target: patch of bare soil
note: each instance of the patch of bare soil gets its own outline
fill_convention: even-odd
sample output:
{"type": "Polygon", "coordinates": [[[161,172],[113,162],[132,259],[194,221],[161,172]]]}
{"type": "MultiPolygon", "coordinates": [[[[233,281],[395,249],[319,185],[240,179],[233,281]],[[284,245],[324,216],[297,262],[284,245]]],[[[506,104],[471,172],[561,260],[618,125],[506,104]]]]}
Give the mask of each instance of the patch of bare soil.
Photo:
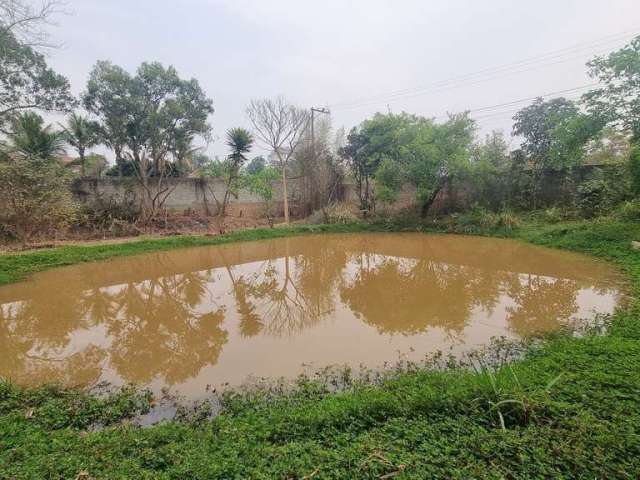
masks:
{"type": "MultiPolygon", "coordinates": [[[[160,218],[151,225],[143,228],[133,224],[129,224],[124,228],[104,230],[98,229],[92,229],[72,230],[55,238],[39,238],[30,243],[25,247],[16,242],[3,242],[0,238],[0,253],[6,253],[24,251],[29,251],[67,245],[92,245],[124,243],[135,240],[167,237],[181,235],[217,235],[239,230],[270,227],[274,224],[265,218],[257,218],[226,216],[223,221],[217,217],[210,217],[194,214],[176,214],[160,218]]],[[[280,223],[283,219],[275,219],[275,223],[280,223]]]]}

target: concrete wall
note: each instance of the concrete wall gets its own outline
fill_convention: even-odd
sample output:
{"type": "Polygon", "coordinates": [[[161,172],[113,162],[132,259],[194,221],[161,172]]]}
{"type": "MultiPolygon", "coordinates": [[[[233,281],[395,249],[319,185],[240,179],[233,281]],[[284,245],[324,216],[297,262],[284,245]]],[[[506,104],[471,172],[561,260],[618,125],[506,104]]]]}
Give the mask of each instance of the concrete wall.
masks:
{"type": "MultiPolygon", "coordinates": [[[[163,195],[168,194],[163,207],[168,211],[174,213],[184,213],[197,212],[203,214],[215,215],[217,211],[215,198],[222,202],[226,188],[222,181],[215,179],[187,178],[167,178],[162,180],[161,190],[167,189],[163,195]]],[[[135,178],[101,177],[103,178],[86,178],[78,180],[74,185],[74,193],[77,199],[84,203],[89,204],[100,201],[106,202],[110,201],[121,202],[127,200],[139,203],[143,191],[135,178]]],[[[237,197],[231,195],[227,211],[230,215],[253,218],[265,217],[266,205],[260,197],[246,190],[240,190],[237,197]]],[[[296,179],[291,179],[288,184],[290,210],[293,216],[298,213],[300,198],[300,182],[296,179]]],[[[282,182],[275,182],[273,207],[277,215],[283,215],[282,194],[282,182]]]]}
{"type": "MultiPolygon", "coordinates": [[[[165,210],[175,213],[197,212],[203,214],[216,215],[217,209],[214,196],[221,201],[225,192],[225,184],[218,179],[185,178],[169,178],[162,181],[169,194],[164,205],[165,210]]],[[[99,199],[121,201],[125,199],[139,201],[141,189],[135,178],[102,177],[95,179],[82,179],[75,182],[74,193],[78,199],[87,203],[95,202],[99,199]]],[[[574,197],[577,186],[592,175],[595,168],[619,168],[610,166],[606,167],[583,166],[565,172],[559,171],[548,171],[543,174],[542,188],[539,194],[539,207],[567,204],[574,197]]],[[[436,214],[463,209],[478,200],[474,197],[474,185],[468,182],[457,182],[441,191],[432,206],[430,212],[436,214]]],[[[227,211],[231,216],[250,218],[264,218],[266,207],[262,199],[246,190],[241,190],[237,197],[231,196],[227,211]]],[[[377,204],[377,209],[392,212],[412,206],[416,204],[416,190],[413,185],[405,184],[400,193],[398,200],[391,205],[377,204]]],[[[288,184],[290,211],[292,216],[300,216],[303,212],[302,178],[291,178],[288,184]]],[[[340,199],[359,208],[359,200],[356,185],[350,182],[345,182],[339,187],[340,199]]],[[[283,216],[282,191],[282,183],[278,180],[274,185],[273,213],[279,216],[283,216]]],[[[371,189],[375,189],[374,181],[371,189]]]]}

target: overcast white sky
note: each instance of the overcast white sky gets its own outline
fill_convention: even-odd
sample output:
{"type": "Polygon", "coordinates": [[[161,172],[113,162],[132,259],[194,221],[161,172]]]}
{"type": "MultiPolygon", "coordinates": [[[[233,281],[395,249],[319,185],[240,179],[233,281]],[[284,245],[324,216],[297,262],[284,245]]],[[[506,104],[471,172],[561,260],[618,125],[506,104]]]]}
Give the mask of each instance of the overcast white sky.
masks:
{"type": "MultiPolygon", "coordinates": [[[[436,117],[448,113],[485,107],[590,84],[584,64],[592,55],[621,47],[635,33],[640,35],[640,0],[409,0],[310,0],[66,0],[70,15],[57,17],[58,26],[51,31],[53,39],[65,46],[51,54],[50,64],[70,79],[74,94],[83,91],[88,73],[97,60],[107,59],[133,72],[142,61],[157,60],[175,66],[182,77],[196,77],[213,102],[216,110],[210,121],[218,138],[231,126],[250,126],[244,112],[249,99],[282,95],[302,106],[330,106],[334,127],[350,128],[377,111],[402,111],[436,117]],[[493,70],[453,83],[450,79],[504,65],[503,69],[493,70]]],[[[512,111],[527,104],[523,103],[476,112],[481,134],[495,128],[510,132],[512,111]]],[[[223,155],[227,152],[221,138],[209,148],[209,153],[223,155]]],[[[580,91],[567,92],[568,97],[578,95],[580,91]]]]}

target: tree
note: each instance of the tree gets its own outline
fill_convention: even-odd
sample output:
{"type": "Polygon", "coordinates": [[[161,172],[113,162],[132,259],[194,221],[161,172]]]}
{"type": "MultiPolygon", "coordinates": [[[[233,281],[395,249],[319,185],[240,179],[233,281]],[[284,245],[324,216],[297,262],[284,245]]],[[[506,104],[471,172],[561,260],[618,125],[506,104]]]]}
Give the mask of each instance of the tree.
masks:
{"type": "Polygon", "coordinates": [[[36,161],[46,161],[54,159],[56,156],[65,154],[64,145],[64,140],[61,132],[53,131],[51,125],[45,125],[42,117],[34,112],[24,112],[13,118],[12,125],[12,132],[8,136],[10,142],[8,147],[9,151],[20,156],[32,158],[36,161]]]}
{"type": "Polygon", "coordinates": [[[83,178],[86,174],[86,150],[94,146],[99,142],[98,127],[94,122],[89,121],[87,117],[81,115],[74,112],[69,117],[65,126],[63,126],[63,138],[68,144],[75,148],[79,155],[80,171],[83,178]]]}
{"type": "Polygon", "coordinates": [[[23,157],[0,163],[0,224],[5,231],[14,236],[25,246],[37,234],[54,233],[66,228],[74,218],[76,210],[70,189],[70,177],[65,168],[56,162],[33,157],[23,157]]]}
{"type": "Polygon", "coordinates": [[[274,182],[278,180],[279,175],[277,169],[271,166],[266,166],[259,171],[252,173],[248,173],[246,180],[247,187],[250,192],[259,196],[265,202],[265,214],[272,227],[273,223],[273,208],[274,182]]]}
{"type": "Polygon", "coordinates": [[[37,4],[33,2],[22,0],[0,0],[0,42],[5,34],[10,33],[22,43],[35,48],[43,48],[52,46],[48,40],[50,39],[45,27],[49,25],[51,16],[58,13],[62,4],[56,0],[44,0],[37,4]]]}
{"type": "Polygon", "coordinates": [[[397,200],[403,181],[403,173],[400,164],[389,157],[385,157],[379,164],[375,174],[376,181],[379,185],[376,191],[377,198],[386,203],[392,203],[397,200]]]}
{"type": "Polygon", "coordinates": [[[378,114],[371,119],[363,122],[357,135],[362,136],[356,140],[360,143],[356,156],[362,176],[368,178],[373,172],[376,182],[377,196],[388,202],[395,201],[403,183],[408,182],[415,185],[422,215],[425,216],[438,195],[444,187],[469,170],[475,124],[466,114],[452,115],[447,122],[439,124],[430,119],[405,113],[397,114],[378,114]]]}
{"type": "Polygon", "coordinates": [[[443,188],[468,172],[470,167],[470,161],[475,129],[475,122],[464,113],[450,116],[448,121],[439,124],[429,121],[420,121],[414,140],[403,148],[401,154],[402,161],[406,164],[407,179],[416,186],[422,217],[426,216],[431,206],[443,188]]]}
{"type": "Polygon", "coordinates": [[[471,158],[471,176],[473,180],[473,185],[477,195],[477,202],[486,207],[497,209],[507,204],[510,187],[509,181],[511,180],[509,173],[511,166],[508,145],[501,131],[493,131],[485,137],[484,141],[474,146],[471,158]]]}
{"type": "Polygon", "coordinates": [[[220,220],[219,228],[224,229],[223,224],[226,208],[232,195],[237,197],[244,180],[242,173],[242,167],[247,160],[246,155],[251,149],[254,140],[252,134],[244,128],[232,128],[226,132],[226,144],[230,147],[231,152],[223,161],[215,159],[201,166],[200,171],[200,176],[206,178],[217,178],[223,180],[225,187],[225,191],[222,200],[219,200],[213,188],[208,189],[217,205],[217,214],[220,220]]]}
{"type": "Polygon", "coordinates": [[[327,114],[315,119],[313,133],[310,128],[306,130],[294,156],[291,169],[295,175],[301,178],[300,187],[301,210],[303,214],[308,214],[315,210],[324,209],[335,200],[336,194],[342,177],[342,173],[336,152],[333,148],[331,121],[327,114]]]}
{"type": "Polygon", "coordinates": [[[266,161],[263,156],[257,156],[252,159],[247,166],[246,170],[248,174],[254,174],[258,173],[263,170],[266,166],[266,161]]]}
{"type": "Polygon", "coordinates": [[[554,140],[553,133],[564,123],[574,118],[578,112],[576,104],[561,97],[545,101],[541,98],[536,99],[533,104],[523,108],[515,114],[514,121],[513,134],[524,137],[520,148],[527,154],[532,165],[538,168],[544,168],[552,165],[550,153],[552,149],[554,140]]]}
{"type": "MultiPolygon", "coordinates": [[[[375,209],[375,198],[372,194],[371,181],[381,162],[385,159],[399,161],[403,148],[411,142],[415,136],[418,125],[429,121],[424,118],[404,113],[398,114],[385,114],[377,113],[370,119],[365,120],[357,129],[352,129],[347,138],[347,144],[339,150],[339,154],[346,162],[356,183],[361,209],[366,212],[375,209]]],[[[393,188],[389,190],[392,186],[380,184],[385,191],[382,196],[390,199],[394,197],[393,188]]],[[[391,173],[391,167],[389,164],[383,168],[386,173],[391,173]]]]}
{"type": "Polygon", "coordinates": [[[52,12],[57,2],[46,2],[38,9],[26,2],[18,0],[0,0],[0,129],[6,133],[15,115],[24,110],[37,109],[45,111],[67,111],[74,105],[74,100],[69,90],[69,82],[65,77],[56,73],[47,65],[44,55],[35,49],[46,45],[46,34],[40,27],[47,19],[52,12]]]}
{"type": "Polygon", "coordinates": [[[283,187],[283,196],[285,223],[289,224],[289,210],[288,195],[287,172],[290,160],[301,142],[302,136],[307,127],[309,116],[308,111],[288,103],[282,96],[275,99],[252,100],[247,110],[247,114],[259,139],[272,150],[277,159],[281,171],[283,187]]]}
{"type": "Polygon", "coordinates": [[[98,118],[105,143],[113,148],[121,165],[126,158],[131,161],[142,191],[141,206],[144,224],[152,221],[173,189],[163,179],[175,173],[176,152],[184,146],[186,138],[190,140],[198,136],[207,138],[211,129],[207,118],[213,111],[212,101],[208,99],[196,80],[182,80],[173,67],[164,67],[159,63],[142,63],[134,76],[129,75],[125,70],[108,62],[102,61],[97,63],[90,75],[86,91],[82,97],[86,109],[98,118]]]}
{"type": "Polygon", "coordinates": [[[640,145],[640,36],[636,36],[627,46],[604,57],[597,57],[588,63],[589,75],[600,82],[602,86],[591,91],[584,95],[584,99],[591,113],[612,125],[632,133],[632,143],[640,145]]]}
{"type": "Polygon", "coordinates": [[[218,216],[224,217],[227,204],[232,193],[236,197],[240,186],[239,182],[240,178],[240,170],[247,159],[245,155],[250,151],[254,140],[252,134],[248,131],[242,128],[233,128],[227,131],[227,136],[226,145],[231,148],[231,153],[227,158],[227,164],[226,187],[221,209],[218,216]]]}
{"type": "Polygon", "coordinates": [[[536,208],[538,192],[543,171],[550,168],[563,169],[580,163],[584,156],[584,149],[588,142],[601,128],[602,124],[597,118],[581,113],[575,103],[561,97],[545,101],[539,97],[534,103],[518,111],[514,117],[513,134],[522,136],[521,150],[524,154],[531,170],[533,187],[532,198],[533,208],[536,208]]]}
{"type": "Polygon", "coordinates": [[[372,206],[370,185],[370,181],[375,171],[369,161],[364,149],[368,139],[358,129],[354,127],[347,136],[347,143],[338,150],[338,154],[346,163],[355,182],[360,205],[360,209],[364,212],[368,212],[372,206]]]}

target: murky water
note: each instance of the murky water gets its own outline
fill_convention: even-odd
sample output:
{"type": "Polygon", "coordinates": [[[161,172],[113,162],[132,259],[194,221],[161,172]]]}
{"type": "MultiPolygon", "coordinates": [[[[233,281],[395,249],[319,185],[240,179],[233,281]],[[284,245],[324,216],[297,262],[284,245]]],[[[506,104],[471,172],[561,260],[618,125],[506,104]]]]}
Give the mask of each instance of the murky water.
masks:
{"type": "Polygon", "coordinates": [[[531,332],[551,330],[572,319],[593,317],[597,313],[611,313],[621,296],[619,275],[608,265],[584,256],[497,239],[415,234],[311,235],[307,236],[173,251],[62,268],[35,275],[26,282],[0,287],[0,375],[26,385],[55,380],[71,385],[91,385],[100,382],[145,384],[157,391],[165,387],[188,398],[202,397],[208,385],[239,384],[251,376],[294,376],[306,369],[331,364],[379,366],[403,354],[416,359],[436,350],[458,353],[488,342],[492,336],[517,337],[531,332]]]}

